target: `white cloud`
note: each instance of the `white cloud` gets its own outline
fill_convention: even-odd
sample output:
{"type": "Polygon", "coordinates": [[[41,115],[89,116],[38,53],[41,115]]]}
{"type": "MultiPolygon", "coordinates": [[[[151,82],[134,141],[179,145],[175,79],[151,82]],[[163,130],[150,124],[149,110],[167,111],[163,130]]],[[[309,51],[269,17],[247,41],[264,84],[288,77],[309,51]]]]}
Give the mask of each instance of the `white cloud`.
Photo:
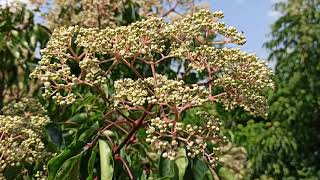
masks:
{"type": "Polygon", "coordinates": [[[271,10],[269,10],[267,14],[269,17],[276,19],[280,17],[281,15],[281,13],[277,11],[271,10]]]}
{"type": "Polygon", "coordinates": [[[274,3],[285,2],[287,1],[285,0],[270,0],[272,4],[273,3],[274,5],[274,3]]]}

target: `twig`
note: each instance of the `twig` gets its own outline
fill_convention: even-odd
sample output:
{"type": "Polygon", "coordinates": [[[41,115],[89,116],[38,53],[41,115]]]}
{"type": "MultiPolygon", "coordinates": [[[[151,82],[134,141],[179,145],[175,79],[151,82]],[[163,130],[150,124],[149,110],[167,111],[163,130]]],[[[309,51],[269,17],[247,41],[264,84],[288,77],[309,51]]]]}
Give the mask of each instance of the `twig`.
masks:
{"type": "Polygon", "coordinates": [[[144,78],[131,64],[124,59],[121,60],[134,72],[136,76],[142,79],[144,79],[144,78]]]}
{"type": "MultiPolygon", "coordinates": [[[[104,101],[108,102],[110,105],[111,103],[107,97],[105,93],[101,88],[102,87],[96,86],[94,86],[104,101]]],[[[134,121],[125,115],[118,109],[116,107],[116,111],[122,116],[129,122],[132,124],[134,124],[134,121]]]]}
{"type": "Polygon", "coordinates": [[[80,154],[84,153],[86,151],[92,147],[94,145],[95,145],[102,133],[106,130],[110,128],[116,124],[128,123],[128,121],[124,120],[120,121],[116,121],[110,124],[109,124],[100,130],[99,130],[97,134],[92,141],[85,146],[80,154]]]}
{"type": "Polygon", "coordinates": [[[173,58],[175,56],[170,55],[172,56],[164,56],[160,59],[156,61],[157,64],[164,60],[168,59],[169,58],[173,58]]]}
{"type": "Polygon", "coordinates": [[[119,161],[121,161],[125,168],[129,176],[130,180],[133,180],[134,178],[132,173],[126,161],[118,154],[116,156],[115,154],[115,159],[119,161]]]}
{"type": "MultiPolygon", "coordinates": [[[[143,124],[143,122],[145,118],[148,114],[149,113],[144,112],[144,113],[140,118],[135,121],[135,125],[133,127],[129,132],[123,141],[114,149],[113,154],[118,154],[122,148],[124,146],[125,146],[132,137],[136,132],[143,124]]],[[[151,106],[147,109],[152,109],[152,106],[151,106]]]]}
{"type": "Polygon", "coordinates": [[[150,64],[151,70],[152,70],[152,74],[154,79],[154,86],[157,87],[157,79],[156,75],[155,64],[151,63],[153,64],[150,64]]]}
{"type": "Polygon", "coordinates": [[[119,61],[115,60],[104,74],[105,77],[111,70],[112,70],[114,66],[118,64],[118,62],[119,61]]]}
{"type": "MultiPolygon", "coordinates": [[[[127,134],[129,132],[126,130],[122,127],[116,124],[115,125],[116,127],[122,131],[127,134]]],[[[107,122],[112,123],[112,121],[106,119],[107,122]]]]}
{"type": "Polygon", "coordinates": [[[181,1],[177,0],[176,4],[170,9],[165,13],[161,16],[164,17],[168,16],[171,12],[174,12],[176,7],[177,7],[180,2],[181,1]]]}

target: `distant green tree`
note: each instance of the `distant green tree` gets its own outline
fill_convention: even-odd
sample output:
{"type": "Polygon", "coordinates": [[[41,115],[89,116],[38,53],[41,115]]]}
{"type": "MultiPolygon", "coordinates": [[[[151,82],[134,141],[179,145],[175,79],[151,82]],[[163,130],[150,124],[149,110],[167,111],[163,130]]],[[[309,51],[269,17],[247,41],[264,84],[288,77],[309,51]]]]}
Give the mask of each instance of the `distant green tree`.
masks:
{"type": "Polygon", "coordinates": [[[272,51],[269,59],[277,61],[275,70],[279,83],[278,89],[271,99],[272,104],[270,118],[274,121],[279,121],[287,132],[288,136],[292,136],[298,145],[293,156],[287,156],[292,153],[292,149],[281,158],[288,161],[289,174],[296,175],[301,178],[313,176],[320,177],[319,164],[320,156],[319,152],[320,142],[319,130],[320,124],[320,90],[319,92],[320,84],[320,16],[320,0],[291,0],[286,3],[279,3],[275,5],[276,9],[284,15],[276,21],[272,28],[272,40],[266,43],[266,47],[272,51]],[[313,173],[317,170],[317,175],[313,173]]]}
{"type": "Polygon", "coordinates": [[[30,82],[29,74],[39,59],[36,56],[36,49],[44,47],[49,38],[49,30],[43,26],[35,22],[33,12],[24,6],[22,5],[2,5],[0,8],[0,110],[5,99],[6,100],[12,100],[20,98],[27,93],[31,93],[34,88],[30,82]]]}

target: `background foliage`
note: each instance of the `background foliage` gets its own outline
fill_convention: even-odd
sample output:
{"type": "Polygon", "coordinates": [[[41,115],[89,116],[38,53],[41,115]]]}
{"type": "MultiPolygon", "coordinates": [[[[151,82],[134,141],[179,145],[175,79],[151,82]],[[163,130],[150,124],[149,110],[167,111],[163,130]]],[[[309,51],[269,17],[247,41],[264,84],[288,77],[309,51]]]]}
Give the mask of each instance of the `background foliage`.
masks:
{"type": "MultiPolygon", "coordinates": [[[[173,162],[163,159],[158,159],[156,155],[146,151],[149,147],[144,144],[139,144],[140,148],[138,153],[126,158],[136,177],[143,179],[147,178],[148,169],[158,168],[161,176],[173,179],[180,179],[181,170],[186,170],[185,178],[200,179],[259,179],[319,179],[320,175],[319,166],[319,154],[320,140],[319,131],[320,83],[319,78],[320,66],[319,62],[320,54],[320,23],[319,0],[290,0],[275,4],[274,8],[283,14],[272,26],[272,39],[264,45],[270,52],[270,60],[276,61],[275,76],[277,87],[275,91],[268,92],[269,97],[270,111],[268,118],[258,118],[250,116],[241,109],[228,112],[219,106],[203,105],[200,109],[218,116],[223,120],[225,128],[223,130],[233,144],[225,148],[226,155],[221,158],[221,163],[216,174],[212,174],[208,166],[198,159],[188,160],[181,150],[182,157],[173,162]],[[139,157],[139,153],[147,156],[146,160],[139,157]],[[154,162],[152,167],[146,167],[149,161],[154,162]]],[[[80,176],[92,179],[100,174],[100,168],[106,169],[119,179],[128,178],[118,161],[111,161],[110,154],[111,150],[104,140],[100,140],[98,144],[83,155],[81,150],[97,131],[103,122],[102,103],[86,89],[79,89],[82,93],[86,93],[84,98],[75,102],[71,107],[63,109],[52,102],[44,101],[38,90],[37,82],[33,82],[28,78],[31,71],[40,57],[36,55],[39,48],[45,47],[51,33],[51,28],[58,24],[67,26],[84,23],[79,16],[83,6],[73,6],[72,0],[66,7],[58,3],[67,1],[56,1],[59,11],[49,12],[48,19],[51,23],[49,27],[34,22],[34,11],[20,5],[16,8],[0,7],[0,109],[11,101],[18,100],[25,96],[32,96],[38,99],[46,108],[52,122],[44,130],[46,136],[44,140],[49,150],[60,154],[48,162],[49,167],[48,171],[53,175],[48,179],[79,179],[80,176]],[[76,18],[72,19],[65,19],[69,13],[75,14],[76,18]],[[50,19],[51,12],[55,14],[58,19],[50,19]]],[[[112,13],[109,8],[105,10],[113,15],[110,21],[104,18],[102,25],[100,20],[95,23],[90,22],[89,27],[109,25],[124,25],[141,19],[152,10],[151,6],[159,6],[157,1],[147,5],[140,2],[127,1],[112,13]],[[141,7],[145,11],[139,11],[141,7]]],[[[172,68],[171,64],[166,64],[159,68],[171,78],[178,76],[183,72],[184,67],[182,63],[176,62],[179,68],[172,68]]],[[[134,76],[126,67],[119,66],[112,75],[113,79],[134,76]]],[[[184,115],[185,122],[198,123],[195,112],[190,111],[184,115]]],[[[204,74],[193,74],[186,80],[193,83],[202,78],[204,74]]],[[[144,70],[144,75],[150,76],[152,72],[141,64],[137,64],[137,69],[144,70]]],[[[171,8],[167,8],[158,16],[164,15],[171,8]]],[[[190,5],[193,1],[180,1],[190,5]]],[[[105,174],[105,179],[110,179],[109,174],[105,174]]],[[[98,13],[91,16],[101,18],[98,13]]],[[[174,0],[172,5],[167,7],[172,7],[176,5],[174,0]]],[[[184,9],[187,13],[191,9],[184,9]]],[[[143,132],[138,134],[144,136],[143,132]]]]}

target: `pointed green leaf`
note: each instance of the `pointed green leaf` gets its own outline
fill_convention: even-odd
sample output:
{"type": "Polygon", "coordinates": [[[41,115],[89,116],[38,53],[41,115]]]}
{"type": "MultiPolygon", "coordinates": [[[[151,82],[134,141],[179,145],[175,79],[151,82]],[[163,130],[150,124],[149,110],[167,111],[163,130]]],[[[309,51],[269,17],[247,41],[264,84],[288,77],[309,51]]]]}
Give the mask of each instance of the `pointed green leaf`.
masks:
{"type": "Polygon", "coordinates": [[[188,165],[188,159],[186,155],[186,150],[183,148],[179,148],[177,152],[177,157],[178,157],[175,161],[175,163],[178,169],[178,174],[179,180],[183,180],[184,178],[185,173],[188,165]]]}
{"type": "Polygon", "coordinates": [[[170,180],[174,180],[178,179],[178,169],[175,163],[175,161],[172,161],[167,158],[160,157],[159,168],[159,174],[161,178],[170,179],[170,180]]]}
{"type": "Polygon", "coordinates": [[[195,159],[193,163],[192,169],[193,175],[194,180],[213,180],[213,175],[212,175],[208,166],[206,163],[199,159],[195,159]]]}
{"type": "Polygon", "coordinates": [[[112,151],[108,144],[103,140],[99,140],[99,149],[100,157],[101,175],[101,180],[112,180],[114,170],[113,165],[113,158],[112,151]]]}
{"type": "Polygon", "coordinates": [[[85,143],[80,141],[76,141],[71,144],[61,153],[55,157],[51,159],[48,163],[48,180],[54,180],[61,166],[70,158],[75,156],[81,152],[83,147],[85,144],[85,143]]]}
{"type": "Polygon", "coordinates": [[[86,180],[93,180],[94,171],[94,167],[98,151],[98,146],[96,143],[96,145],[91,152],[91,155],[88,162],[88,178],[87,176],[86,180]]]}
{"type": "Polygon", "coordinates": [[[80,166],[82,154],[78,154],[78,155],[71,158],[64,162],[62,166],[59,169],[56,175],[55,180],[79,180],[80,178],[80,166]]]}

